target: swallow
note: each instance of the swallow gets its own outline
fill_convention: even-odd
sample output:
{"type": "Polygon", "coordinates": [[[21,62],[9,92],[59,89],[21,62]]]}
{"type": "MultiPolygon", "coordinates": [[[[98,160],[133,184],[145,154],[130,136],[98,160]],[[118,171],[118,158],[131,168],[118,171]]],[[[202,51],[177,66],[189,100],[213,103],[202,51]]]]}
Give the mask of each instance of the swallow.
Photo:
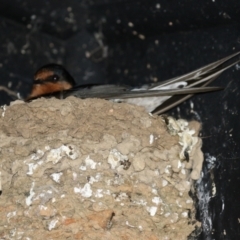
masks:
{"type": "Polygon", "coordinates": [[[208,85],[219,76],[222,72],[240,62],[240,51],[229,56],[200,68],[187,74],[164,81],[153,84],[144,85],[140,88],[133,88],[129,86],[122,86],[109,84],[97,85],[99,84],[81,85],[76,85],[75,81],[68,71],[61,65],[55,64],[49,64],[42,67],[35,73],[32,90],[26,100],[27,101],[42,97],[49,97],[54,96],[61,99],[71,96],[75,96],[81,98],[101,98],[117,102],[125,102],[145,107],[148,112],[157,114],[161,114],[174,107],[197,93],[202,93],[221,90],[224,88],[214,86],[208,87],[208,85]]]}

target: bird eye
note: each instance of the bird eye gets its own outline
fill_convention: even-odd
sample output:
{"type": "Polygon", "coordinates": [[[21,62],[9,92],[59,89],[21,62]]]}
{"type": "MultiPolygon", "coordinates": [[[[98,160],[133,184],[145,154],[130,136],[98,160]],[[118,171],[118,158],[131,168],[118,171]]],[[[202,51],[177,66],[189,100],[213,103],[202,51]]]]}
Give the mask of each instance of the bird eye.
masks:
{"type": "Polygon", "coordinates": [[[52,78],[53,81],[58,81],[59,80],[59,76],[57,75],[53,75],[52,78]]]}

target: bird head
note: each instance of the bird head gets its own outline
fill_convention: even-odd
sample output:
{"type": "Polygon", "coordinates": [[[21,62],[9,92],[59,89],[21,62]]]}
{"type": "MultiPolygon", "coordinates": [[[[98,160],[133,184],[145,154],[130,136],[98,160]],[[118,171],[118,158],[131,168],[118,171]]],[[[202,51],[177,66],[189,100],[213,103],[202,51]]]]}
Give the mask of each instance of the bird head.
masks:
{"type": "Polygon", "coordinates": [[[49,64],[42,67],[34,74],[34,78],[32,90],[30,94],[26,100],[30,100],[41,96],[55,94],[53,93],[58,93],[65,90],[71,89],[75,84],[75,82],[73,78],[63,66],[56,64],[49,64]]]}

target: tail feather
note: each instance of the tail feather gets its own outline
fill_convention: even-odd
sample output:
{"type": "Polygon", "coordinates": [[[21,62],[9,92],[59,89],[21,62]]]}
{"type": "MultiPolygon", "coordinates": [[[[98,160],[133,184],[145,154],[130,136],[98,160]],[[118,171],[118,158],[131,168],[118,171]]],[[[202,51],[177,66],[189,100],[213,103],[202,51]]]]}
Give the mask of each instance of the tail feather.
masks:
{"type": "Polygon", "coordinates": [[[173,78],[154,85],[151,87],[153,88],[157,86],[166,86],[166,85],[181,81],[191,82],[192,80],[194,85],[190,85],[190,86],[194,86],[199,83],[208,81],[209,80],[219,75],[224,71],[238,63],[240,61],[239,57],[240,55],[240,51],[229,56],[212,63],[198,69],[191,72],[178,77],[173,78]]]}

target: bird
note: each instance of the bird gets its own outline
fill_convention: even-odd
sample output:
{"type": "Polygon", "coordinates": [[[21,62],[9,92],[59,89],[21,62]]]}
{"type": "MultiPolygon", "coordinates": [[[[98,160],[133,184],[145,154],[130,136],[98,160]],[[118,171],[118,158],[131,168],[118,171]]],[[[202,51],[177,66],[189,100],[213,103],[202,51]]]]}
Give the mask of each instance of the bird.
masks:
{"type": "Polygon", "coordinates": [[[87,84],[77,85],[74,79],[68,71],[61,65],[53,63],[45,65],[36,71],[31,92],[25,101],[29,101],[41,97],[51,97],[53,96],[62,99],[72,96],[80,98],[100,98],[110,100],[114,102],[124,102],[144,107],[149,113],[162,114],[194,95],[194,94],[222,90],[223,87],[207,86],[220,75],[224,71],[240,62],[240,52],[235,53],[184,75],[160,82],[152,84],[145,84],[139,88],[135,88],[125,85],[103,84],[87,84]]]}

